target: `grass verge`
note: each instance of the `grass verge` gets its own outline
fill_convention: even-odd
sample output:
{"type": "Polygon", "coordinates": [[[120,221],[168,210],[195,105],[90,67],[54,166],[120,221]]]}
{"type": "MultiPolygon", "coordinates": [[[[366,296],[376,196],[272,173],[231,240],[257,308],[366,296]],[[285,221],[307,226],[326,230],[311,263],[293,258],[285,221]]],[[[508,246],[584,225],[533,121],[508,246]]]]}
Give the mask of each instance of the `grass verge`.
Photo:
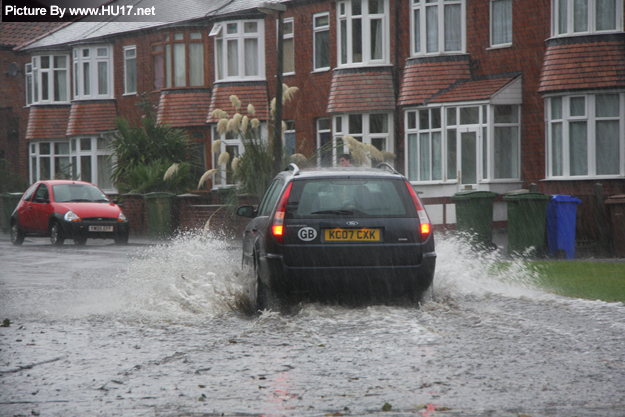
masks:
{"type": "Polygon", "coordinates": [[[529,266],[536,269],[539,273],[539,284],[548,291],[556,294],[570,297],[611,302],[625,302],[625,263],[570,261],[528,261],[529,266]]]}

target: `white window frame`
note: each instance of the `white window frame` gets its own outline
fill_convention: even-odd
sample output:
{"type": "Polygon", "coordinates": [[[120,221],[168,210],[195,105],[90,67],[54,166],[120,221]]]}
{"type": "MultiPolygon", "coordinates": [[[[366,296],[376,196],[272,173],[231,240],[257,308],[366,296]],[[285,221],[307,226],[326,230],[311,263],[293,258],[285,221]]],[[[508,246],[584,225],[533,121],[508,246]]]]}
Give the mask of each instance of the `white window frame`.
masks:
{"type": "MultiPolygon", "coordinates": [[[[327,142],[331,148],[328,150],[330,153],[330,161],[337,161],[337,154],[336,149],[332,146],[333,142],[332,131],[332,118],[327,117],[317,119],[316,124],[317,130],[316,141],[317,145],[316,149],[320,149],[326,144],[322,144],[322,135],[329,135],[329,141],[327,142]]],[[[317,156],[317,162],[318,166],[327,166],[323,164],[323,160],[324,154],[318,151],[317,156]]]]}
{"type": "Polygon", "coordinates": [[[333,158],[334,164],[338,164],[338,157],[344,153],[349,153],[348,146],[342,141],[342,137],[349,136],[366,144],[375,144],[376,141],[384,140],[385,146],[383,150],[394,153],[394,113],[381,111],[374,113],[343,113],[332,116],[332,126],[334,127],[333,142],[333,147],[334,151],[333,158]],[[383,115],[386,116],[386,132],[371,132],[371,116],[383,115]],[[350,117],[361,117],[361,132],[353,131],[350,130],[350,117]]]}
{"type": "Polygon", "coordinates": [[[405,154],[405,163],[407,176],[412,184],[455,184],[459,182],[458,175],[461,165],[461,151],[460,134],[464,132],[476,132],[476,177],[478,183],[507,183],[520,181],[521,169],[520,147],[521,135],[521,103],[499,104],[481,101],[482,102],[456,102],[443,105],[437,104],[414,108],[404,109],[404,125],[406,149],[405,154]],[[516,164],[517,176],[508,178],[495,178],[495,131],[496,127],[517,127],[517,135],[516,164]],[[419,162],[420,148],[420,137],[421,133],[430,134],[429,161],[429,178],[422,180],[420,176],[420,167],[412,165],[411,160],[413,153],[411,148],[410,135],[416,135],[417,145],[415,160],[419,162]],[[441,161],[441,179],[432,179],[432,160],[431,133],[440,132],[441,136],[440,163],[441,161]],[[517,105],[517,122],[507,123],[494,123],[494,116],[495,106],[517,105]],[[461,124],[460,115],[461,109],[474,108],[479,109],[477,123],[461,124]],[[419,111],[429,111],[428,119],[429,123],[428,128],[421,129],[419,125],[419,111]],[[440,127],[432,127],[432,109],[440,109],[440,127]],[[449,157],[455,154],[454,171],[450,173],[449,157]],[[455,136],[455,150],[453,147],[450,135],[452,131],[455,136]],[[450,112],[455,117],[451,121],[450,112]]]}
{"type": "Polygon", "coordinates": [[[114,98],[113,47],[107,44],[105,45],[86,45],[78,46],[73,49],[74,67],[74,98],[77,100],[107,99],[114,98]],[[106,92],[100,94],[99,73],[101,64],[104,64],[107,72],[105,80],[106,84],[106,92]],[[85,64],[89,64],[89,71],[88,78],[85,80],[85,64]],[[87,92],[84,88],[89,87],[87,92]],[[102,55],[105,51],[107,55],[102,55]]]}
{"type": "Polygon", "coordinates": [[[436,0],[431,3],[426,3],[426,0],[411,0],[410,29],[410,38],[411,56],[426,56],[448,55],[461,54],[466,52],[466,0],[436,0]],[[445,51],[445,6],[459,5],[460,5],[460,34],[461,42],[460,49],[445,51]],[[437,51],[427,52],[427,8],[437,8],[437,24],[438,42],[437,51]],[[418,29],[419,43],[415,37],[416,29],[418,29]],[[419,16],[418,21],[415,17],[418,11],[419,16]]]}
{"type": "Polygon", "coordinates": [[[69,55],[63,54],[58,54],[54,55],[41,55],[33,56],[31,62],[26,64],[25,68],[26,88],[26,105],[37,104],[65,104],[70,103],[71,98],[70,71],[70,59],[69,55]],[[61,73],[60,78],[65,84],[65,99],[56,100],[54,94],[58,92],[55,88],[55,77],[57,73],[61,73]],[[65,58],[65,67],[57,67],[57,58],[65,58]],[[48,59],[48,67],[43,69],[42,64],[42,58],[48,59]],[[43,80],[44,76],[47,77],[47,82],[48,86],[47,91],[44,91],[44,85],[43,80]],[[44,99],[44,93],[48,97],[44,99]],[[65,73],[63,77],[62,72],[65,73]]]}
{"type": "Polygon", "coordinates": [[[597,28],[596,10],[597,0],[587,0],[587,19],[585,20],[586,26],[585,30],[575,30],[575,23],[576,16],[575,12],[575,0],[551,0],[552,32],[552,37],[558,37],[571,36],[588,34],[611,33],[622,32],[624,27],[623,22],[623,0],[615,0],[614,29],[601,30],[597,28]],[[562,22],[561,13],[566,12],[565,20],[562,22]],[[561,22],[566,24],[566,28],[562,31],[561,27],[561,22]]]}
{"type": "Polygon", "coordinates": [[[353,15],[352,6],[354,0],[349,1],[342,1],[337,3],[337,47],[338,67],[344,67],[365,66],[386,65],[390,64],[390,47],[389,0],[380,0],[383,4],[384,10],[384,14],[369,14],[369,0],[361,0],[361,15],[353,15]],[[371,52],[371,23],[375,20],[381,20],[382,28],[381,32],[382,40],[382,57],[378,59],[373,58],[371,52]],[[355,20],[361,20],[361,55],[362,53],[361,61],[354,61],[353,48],[353,24],[355,20]],[[345,52],[346,61],[343,62],[343,52],[345,52]],[[344,46],[342,41],[344,35],[346,41],[344,46]]]}
{"type": "Polygon", "coordinates": [[[313,14],[313,72],[319,71],[319,72],[328,70],[331,68],[330,61],[330,53],[329,49],[323,52],[327,54],[328,62],[328,66],[321,66],[317,61],[317,48],[321,48],[321,46],[317,45],[317,35],[322,33],[327,32],[328,40],[328,46],[329,48],[330,36],[330,16],[328,12],[313,14]],[[317,19],[325,17],[327,20],[327,24],[323,25],[317,25],[317,19]]]}
{"type": "Polygon", "coordinates": [[[112,152],[109,148],[110,141],[108,137],[100,136],[89,137],[79,136],[70,138],[70,158],[73,169],[73,178],[93,183],[106,191],[116,191],[110,177],[110,173],[116,162],[109,159],[112,152]],[[91,159],[91,172],[89,172],[90,179],[83,176],[82,157],[87,157],[91,159]],[[107,160],[106,165],[100,169],[100,157],[107,160]],[[89,142],[88,149],[84,149],[84,142],[89,142]],[[100,177],[106,175],[106,179],[100,177]]]}
{"type": "Polygon", "coordinates": [[[29,153],[29,179],[31,184],[44,179],[71,179],[72,177],[72,171],[70,153],[69,149],[70,145],[68,141],[64,140],[62,141],[48,141],[30,142],[28,147],[29,153]],[[61,176],[62,168],[57,171],[57,161],[62,158],[67,159],[67,168],[69,168],[69,175],[61,176]],[[49,159],[49,169],[48,176],[42,176],[41,167],[41,161],[44,157],[49,159]],[[49,152],[45,154],[41,153],[42,144],[49,145],[49,152]],[[67,145],[67,152],[61,152],[58,145],[67,145]]]}
{"type": "Polygon", "coordinates": [[[125,95],[133,95],[137,94],[138,87],[137,84],[137,52],[136,45],[132,45],[123,47],[124,55],[124,85],[125,95]],[[129,80],[129,64],[134,61],[134,80],[129,80]],[[134,89],[131,88],[132,82],[130,81],[134,82],[134,89]],[[130,57],[129,54],[133,54],[130,57]]]}
{"type": "MultiPolygon", "coordinates": [[[[293,59],[293,67],[292,71],[286,71],[283,65],[283,75],[295,75],[295,52],[294,29],[294,17],[284,18],[283,22],[284,26],[283,25],[284,30],[283,34],[283,53],[286,52],[285,49],[286,44],[284,41],[289,40],[293,40],[292,45],[293,49],[292,53],[293,59]],[[288,26],[292,27],[290,33],[287,33],[287,28],[288,26]]],[[[277,40],[278,24],[278,20],[276,20],[276,38],[277,40]]],[[[284,60],[283,63],[284,66],[284,60]]]]}
{"type": "Polygon", "coordinates": [[[215,82],[261,80],[265,80],[265,57],[264,20],[241,20],[237,21],[227,21],[215,23],[209,35],[215,37],[215,82]],[[245,40],[256,39],[258,48],[257,53],[257,62],[258,74],[254,75],[245,75],[245,40]],[[228,60],[228,42],[236,42],[237,46],[237,63],[238,69],[237,74],[229,75],[228,60]],[[245,33],[245,23],[257,23],[257,31],[253,33],[245,33]],[[228,25],[236,24],[237,32],[228,34],[228,25]],[[221,41],[221,48],[217,46],[221,41]]]}
{"type": "Polygon", "coordinates": [[[546,170],[546,178],[552,180],[571,180],[620,178],[625,177],[625,91],[591,91],[574,94],[560,95],[553,95],[545,97],[546,170]],[[619,162],[619,172],[611,174],[597,174],[597,159],[596,122],[603,121],[619,121],[619,162]],[[585,175],[571,175],[571,134],[570,124],[577,122],[586,122],[587,135],[586,142],[587,171],[585,175]],[[596,112],[596,96],[618,94],[619,110],[618,117],[597,117],[596,112]],[[571,114],[571,98],[581,98],[585,99],[585,115],[575,116],[571,114]],[[554,129],[555,125],[561,125],[561,149],[554,149],[554,129]],[[556,120],[552,114],[552,102],[556,99],[561,100],[561,118],[556,120]],[[561,166],[561,172],[554,172],[555,166],[553,158],[558,153],[561,166]]]}
{"type": "Polygon", "coordinates": [[[513,13],[514,7],[513,0],[490,0],[490,44],[491,48],[499,48],[508,47],[512,46],[513,40],[513,13]],[[509,40],[500,42],[495,39],[497,19],[494,8],[496,3],[505,3],[509,4],[509,17],[509,22],[505,22],[509,27],[509,40]]]}

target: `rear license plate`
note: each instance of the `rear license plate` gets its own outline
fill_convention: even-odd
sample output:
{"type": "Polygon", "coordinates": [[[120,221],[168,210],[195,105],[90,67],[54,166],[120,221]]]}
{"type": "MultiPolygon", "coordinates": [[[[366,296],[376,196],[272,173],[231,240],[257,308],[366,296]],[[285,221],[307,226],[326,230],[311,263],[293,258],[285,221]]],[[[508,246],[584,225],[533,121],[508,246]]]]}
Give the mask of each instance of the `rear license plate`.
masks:
{"type": "Polygon", "coordinates": [[[325,241],[334,242],[359,241],[366,242],[376,242],[380,241],[380,229],[325,229],[325,241]]]}
{"type": "Polygon", "coordinates": [[[89,231],[92,232],[113,232],[113,226],[89,226],[89,231]]]}

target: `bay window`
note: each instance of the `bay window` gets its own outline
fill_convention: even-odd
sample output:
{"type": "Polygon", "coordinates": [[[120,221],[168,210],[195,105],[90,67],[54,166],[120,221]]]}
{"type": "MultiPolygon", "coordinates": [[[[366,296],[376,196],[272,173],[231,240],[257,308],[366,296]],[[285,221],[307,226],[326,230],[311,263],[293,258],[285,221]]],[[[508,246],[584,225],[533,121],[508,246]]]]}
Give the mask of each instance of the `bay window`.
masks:
{"type": "Polygon", "coordinates": [[[388,0],[353,0],[349,1],[342,1],[337,4],[338,12],[338,47],[339,65],[364,65],[389,63],[389,22],[388,18],[389,10],[388,0]]]}
{"type": "Polygon", "coordinates": [[[164,88],[181,87],[202,87],[205,85],[204,54],[204,44],[201,32],[180,32],[171,34],[168,33],[163,35],[163,41],[152,45],[152,64],[153,86],[156,91],[164,88]]]}
{"type": "Polygon", "coordinates": [[[313,36],[314,53],[313,57],[314,63],[314,70],[325,70],[330,69],[330,46],[329,13],[322,13],[313,15],[313,28],[314,38],[313,36]]]}
{"type": "Polygon", "coordinates": [[[25,70],[26,80],[26,105],[41,103],[68,103],[70,99],[68,90],[69,84],[69,56],[65,55],[44,55],[42,56],[34,56],[29,64],[26,64],[25,70]]]}
{"type": "Polygon", "coordinates": [[[71,159],[72,177],[79,180],[90,182],[97,185],[104,190],[113,190],[114,188],[111,178],[113,164],[110,157],[111,153],[109,146],[110,142],[109,139],[102,137],[90,137],[86,138],[74,138],[69,141],[69,151],[71,159]]]}
{"type": "Polygon", "coordinates": [[[258,79],[264,79],[265,75],[264,60],[264,20],[250,20],[248,21],[232,21],[215,24],[212,29],[210,35],[215,37],[215,72],[217,81],[224,81],[258,79]]]}
{"type": "Polygon", "coordinates": [[[29,146],[30,166],[30,181],[33,183],[41,180],[56,179],[72,179],[72,173],[70,161],[69,142],[65,141],[53,142],[45,141],[47,142],[31,142],[29,146]]]}
{"type": "MultiPolygon", "coordinates": [[[[332,145],[333,154],[332,159],[336,162],[341,154],[349,151],[342,137],[349,136],[364,144],[369,144],[382,151],[394,152],[393,129],[393,113],[363,113],[361,114],[344,114],[334,116],[334,139],[332,145]]],[[[368,161],[360,161],[366,165],[368,161]]]]}
{"type": "Polygon", "coordinates": [[[412,9],[411,18],[411,49],[413,55],[452,53],[460,53],[465,50],[466,22],[465,0],[411,0],[412,9]]]}
{"type": "Polygon", "coordinates": [[[520,106],[516,104],[503,105],[485,104],[436,106],[405,111],[406,147],[406,162],[408,177],[411,181],[444,183],[451,182],[472,186],[484,181],[499,181],[518,180],[520,176],[520,106]]]}
{"type": "Polygon", "coordinates": [[[564,36],[578,34],[587,34],[607,32],[615,32],[623,30],[623,0],[552,0],[552,32],[553,36],[564,36]]]}
{"type": "Polygon", "coordinates": [[[490,22],[491,46],[507,46],[512,44],[512,6],[513,8],[512,0],[491,0],[491,17],[490,22]]]}
{"type": "Polygon", "coordinates": [[[74,67],[74,94],[76,99],[113,98],[112,48],[107,45],[98,45],[87,47],[78,47],[73,49],[74,67]]]}
{"type": "Polygon", "coordinates": [[[555,178],[621,176],[625,175],[625,92],[566,95],[547,98],[545,103],[547,146],[548,151],[547,162],[547,178],[555,178]]]}

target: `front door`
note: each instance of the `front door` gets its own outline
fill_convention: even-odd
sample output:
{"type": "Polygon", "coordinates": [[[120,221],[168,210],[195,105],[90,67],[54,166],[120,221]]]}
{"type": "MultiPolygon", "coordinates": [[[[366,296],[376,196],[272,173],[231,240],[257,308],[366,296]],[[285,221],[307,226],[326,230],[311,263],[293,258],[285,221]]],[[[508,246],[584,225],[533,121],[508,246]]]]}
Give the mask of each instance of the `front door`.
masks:
{"type": "Polygon", "coordinates": [[[479,131],[477,128],[467,128],[462,132],[460,132],[460,189],[475,189],[477,185],[479,176],[478,169],[478,155],[479,131]]]}

